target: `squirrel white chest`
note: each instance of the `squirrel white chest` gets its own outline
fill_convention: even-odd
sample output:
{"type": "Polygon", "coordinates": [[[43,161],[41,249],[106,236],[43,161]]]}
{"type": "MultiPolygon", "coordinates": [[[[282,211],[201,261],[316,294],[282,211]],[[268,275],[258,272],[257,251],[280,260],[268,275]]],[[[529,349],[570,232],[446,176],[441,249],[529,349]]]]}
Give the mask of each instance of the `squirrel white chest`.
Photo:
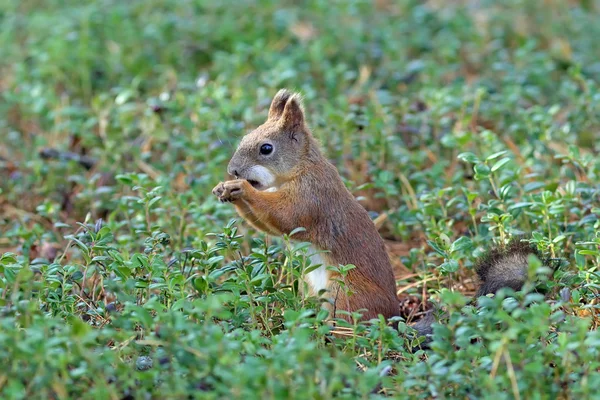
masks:
{"type": "MultiPolygon", "coordinates": [[[[321,254],[314,254],[310,257],[311,265],[320,265],[318,268],[310,272],[305,275],[305,280],[308,284],[312,290],[315,295],[316,295],[322,290],[327,288],[329,283],[329,273],[326,268],[327,265],[321,254]]],[[[310,253],[315,253],[318,251],[312,246],[309,250],[310,253]]]]}

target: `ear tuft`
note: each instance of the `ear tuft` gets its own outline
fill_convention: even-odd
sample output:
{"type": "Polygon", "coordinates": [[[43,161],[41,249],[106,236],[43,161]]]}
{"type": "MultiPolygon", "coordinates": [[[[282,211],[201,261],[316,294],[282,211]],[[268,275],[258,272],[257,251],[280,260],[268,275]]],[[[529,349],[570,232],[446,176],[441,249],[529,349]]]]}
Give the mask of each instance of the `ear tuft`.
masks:
{"type": "Polygon", "coordinates": [[[303,126],[304,124],[304,114],[301,95],[297,93],[293,93],[289,98],[286,103],[282,114],[279,122],[283,129],[291,129],[303,126]]]}
{"type": "Polygon", "coordinates": [[[274,97],[270,106],[268,117],[269,120],[278,120],[282,115],[284,111],[285,106],[287,102],[293,94],[292,92],[286,89],[280,89],[274,97]]]}

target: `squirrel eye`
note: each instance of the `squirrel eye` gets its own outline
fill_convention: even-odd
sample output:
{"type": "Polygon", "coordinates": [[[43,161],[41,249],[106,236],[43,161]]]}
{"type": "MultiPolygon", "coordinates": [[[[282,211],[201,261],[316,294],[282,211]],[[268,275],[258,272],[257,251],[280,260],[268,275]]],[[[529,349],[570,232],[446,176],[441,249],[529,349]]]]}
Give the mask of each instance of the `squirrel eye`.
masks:
{"type": "Polygon", "coordinates": [[[260,148],[260,154],[263,155],[267,155],[273,152],[273,146],[270,144],[263,144],[260,148]]]}

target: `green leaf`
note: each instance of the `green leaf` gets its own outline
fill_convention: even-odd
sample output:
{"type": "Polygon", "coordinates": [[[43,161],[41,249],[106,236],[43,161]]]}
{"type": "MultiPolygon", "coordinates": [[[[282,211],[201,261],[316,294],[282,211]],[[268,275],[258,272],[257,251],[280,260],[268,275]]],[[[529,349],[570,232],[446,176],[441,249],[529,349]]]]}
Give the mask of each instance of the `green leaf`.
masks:
{"type": "Polygon", "coordinates": [[[519,202],[511,205],[507,208],[509,211],[518,209],[531,207],[534,203],[528,202],[519,202]]]}
{"type": "Polygon", "coordinates": [[[302,250],[310,248],[312,244],[308,242],[298,242],[300,243],[295,243],[292,249],[292,252],[297,253],[301,251],[302,250]]]}
{"type": "Polygon", "coordinates": [[[470,238],[465,236],[463,236],[453,242],[450,248],[450,253],[453,253],[459,251],[461,252],[466,251],[472,248],[473,244],[470,238]]]}
{"type": "Polygon", "coordinates": [[[115,178],[120,182],[130,186],[133,184],[133,180],[129,175],[120,174],[115,176],[115,178]]]}
{"type": "Polygon", "coordinates": [[[80,319],[75,317],[72,317],[71,319],[70,317],[71,331],[74,337],[81,337],[87,334],[91,329],[91,327],[80,319]]]}
{"type": "Polygon", "coordinates": [[[445,262],[440,265],[440,269],[445,272],[450,273],[456,272],[458,270],[459,266],[458,262],[455,260],[448,260],[450,261],[445,262]]]}
{"type": "Polygon", "coordinates": [[[491,167],[491,171],[494,172],[500,169],[511,160],[510,158],[506,157],[507,158],[503,158],[498,161],[491,167]]]}
{"type": "Polygon", "coordinates": [[[502,156],[508,152],[508,151],[504,150],[506,151],[501,151],[493,154],[489,156],[485,159],[486,162],[489,161],[493,160],[501,156],[502,156]]]}
{"type": "Polygon", "coordinates": [[[193,280],[193,282],[194,288],[201,294],[206,294],[208,290],[209,285],[207,280],[203,277],[198,277],[193,280]]]}
{"type": "Polygon", "coordinates": [[[250,282],[250,284],[256,286],[260,285],[263,281],[271,276],[270,274],[262,273],[264,274],[260,274],[253,278],[250,282]]]}
{"type": "Polygon", "coordinates": [[[0,257],[0,263],[7,265],[17,263],[17,261],[16,254],[9,252],[5,253],[0,257]]]}
{"type": "Polygon", "coordinates": [[[144,328],[148,329],[152,327],[153,323],[153,319],[149,311],[144,308],[140,306],[134,306],[132,307],[133,311],[133,314],[142,325],[144,328]]]}
{"type": "Polygon", "coordinates": [[[304,273],[307,274],[320,268],[323,265],[317,264],[312,264],[305,268],[304,273]]]}
{"type": "Polygon", "coordinates": [[[151,208],[154,204],[162,199],[162,197],[160,196],[159,196],[152,198],[148,203],[148,208],[151,208]]]}
{"type": "Polygon", "coordinates": [[[596,256],[600,255],[600,251],[594,250],[588,250],[584,249],[582,250],[578,250],[578,253],[582,255],[585,255],[596,256]]]}
{"type": "Polygon", "coordinates": [[[71,275],[71,280],[76,281],[77,281],[83,278],[83,273],[81,271],[77,271],[71,275]]]}
{"type": "Polygon", "coordinates": [[[441,256],[444,257],[448,256],[447,255],[446,252],[442,249],[434,242],[430,240],[427,241],[427,242],[430,247],[437,253],[441,256]]]}
{"type": "Polygon", "coordinates": [[[475,164],[479,162],[479,160],[477,156],[473,153],[469,152],[463,152],[465,153],[460,153],[457,157],[459,160],[473,164],[475,164]]]}
{"type": "Polygon", "coordinates": [[[554,243],[558,243],[565,240],[566,238],[566,236],[564,235],[560,235],[555,238],[554,238],[552,242],[554,243]]]}
{"type": "Polygon", "coordinates": [[[480,163],[474,166],[475,175],[475,180],[480,180],[488,178],[490,174],[490,169],[486,164],[480,163]]]}
{"type": "Polygon", "coordinates": [[[128,89],[126,89],[119,93],[115,99],[115,103],[118,105],[122,105],[126,103],[129,99],[133,97],[134,94],[132,90],[128,89]]]}
{"type": "Polygon", "coordinates": [[[545,183],[541,182],[530,182],[526,184],[525,184],[523,188],[525,192],[531,192],[538,189],[543,188],[545,187],[545,183]]]}
{"type": "Polygon", "coordinates": [[[287,236],[291,237],[296,234],[301,232],[305,232],[306,230],[306,228],[302,227],[298,227],[291,231],[289,235],[287,236]]]}

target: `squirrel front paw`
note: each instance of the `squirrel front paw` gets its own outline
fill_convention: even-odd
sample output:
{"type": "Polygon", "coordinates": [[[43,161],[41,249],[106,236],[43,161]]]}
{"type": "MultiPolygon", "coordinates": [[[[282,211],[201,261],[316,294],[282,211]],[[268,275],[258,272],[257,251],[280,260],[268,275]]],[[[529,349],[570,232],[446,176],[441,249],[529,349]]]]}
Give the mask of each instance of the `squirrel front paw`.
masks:
{"type": "Polygon", "coordinates": [[[243,196],[245,191],[244,187],[247,182],[243,180],[231,180],[233,181],[221,182],[215,187],[212,192],[222,202],[232,202],[238,200],[243,196]]]}

